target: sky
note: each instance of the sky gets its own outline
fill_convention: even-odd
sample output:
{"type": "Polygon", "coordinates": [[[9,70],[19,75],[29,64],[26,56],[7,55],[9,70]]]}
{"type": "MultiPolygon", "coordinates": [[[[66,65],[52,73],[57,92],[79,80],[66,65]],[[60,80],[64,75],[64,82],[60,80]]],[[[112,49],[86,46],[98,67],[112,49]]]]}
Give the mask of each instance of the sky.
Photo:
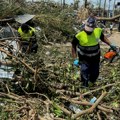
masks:
{"type": "MultiPolygon", "coordinates": [[[[88,0],[89,3],[90,1],[93,5],[97,6],[95,5],[98,5],[100,0],[88,0]]],[[[110,3],[110,8],[112,11],[113,8],[114,0],[110,0],[111,1],[110,3]]],[[[67,4],[70,4],[74,2],[74,0],[65,0],[67,4]]],[[[108,7],[109,5],[109,1],[108,3],[109,0],[106,0],[106,7],[108,7]]],[[[60,2],[64,0],[62,0],[52,0],[50,1],[60,2]]],[[[105,0],[101,0],[101,6],[103,6],[105,0]]],[[[81,5],[82,3],[83,5],[83,1],[85,0],[79,0],[81,5]]],[[[115,0],[116,2],[120,2],[120,0],[115,0]]],[[[36,1],[41,1],[39,0],[33,0],[36,1]]],[[[26,0],[29,1],[33,1],[31,0],[26,0]]],[[[48,0],[46,0],[46,1],[47,1],[48,0]]]]}
{"type": "MultiPolygon", "coordinates": [[[[94,5],[98,5],[100,0],[88,0],[88,2],[90,2],[94,5]]],[[[65,0],[66,2],[66,3],[70,4],[74,2],[74,0],[65,0]]],[[[114,0],[110,0],[110,4],[112,7],[114,3],[114,0]]],[[[105,0],[101,0],[101,6],[103,6],[105,0]]],[[[109,0],[106,0],[106,6],[108,6],[109,5],[109,1],[108,3],[109,0]]],[[[79,0],[81,4],[82,2],[82,5],[84,0],[79,0]]],[[[61,2],[61,0],[55,0],[53,1],[60,2],[61,2]]],[[[120,2],[120,0],[115,0],[117,4],[117,2],[120,2]]],[[[62,0],[62,1],[63,1],[64,0],[62,0]]]]}

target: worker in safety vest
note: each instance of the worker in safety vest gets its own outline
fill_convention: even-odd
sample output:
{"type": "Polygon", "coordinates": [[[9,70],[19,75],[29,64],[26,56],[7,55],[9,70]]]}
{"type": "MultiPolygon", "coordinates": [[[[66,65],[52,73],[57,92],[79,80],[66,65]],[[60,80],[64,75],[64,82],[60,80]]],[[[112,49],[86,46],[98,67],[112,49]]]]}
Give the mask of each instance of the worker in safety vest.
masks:
{"type": "Polygon", "coordinates": [[[74,39],[72,41],[72,55],[74,59],[74,65],[80,66],[81,74],[81,81],[83,82],[83,86],[88,87],[90,81],[93,85],[95,83],[97,78],[98,78],[99,74],[99,70],[100,54],[100,49],[99,40],[103,41],[105,43],[110,46],[113,50],[116,50],[116,46],[112,45],[110,42],[104,35],[101,28],[98,28],[94,25],[96,24],[95,21],[94,17],[89,17],[86,22],[85,25],[84,30],[75,35],[74,39]],[[79,60],[77,60],[77,52],[78,54],[79,60]]]}
{"type": "Polygon", "coordinates": [[[24,24],[22,24],[18,29],[19,36],[21,37],[20,40],[20,49],[21,49],[23,53],[29,53],[33,52],[36,53],[37,51],[38,46],[35,34],[35,29],[34,28],[29,26],[30,25],[24,24]]]}

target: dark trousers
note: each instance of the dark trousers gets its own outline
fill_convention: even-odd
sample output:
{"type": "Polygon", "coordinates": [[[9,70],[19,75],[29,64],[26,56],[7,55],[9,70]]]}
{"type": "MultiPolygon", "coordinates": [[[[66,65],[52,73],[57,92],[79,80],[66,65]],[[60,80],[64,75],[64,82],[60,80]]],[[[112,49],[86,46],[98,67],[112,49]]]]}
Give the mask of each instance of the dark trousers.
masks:
{"type": "MultiPolygon", "coordinates": [[[[32,52],[37,53],[38,46],[37,42],[32,42],[30,48],[29,52],[32,53],[32,52]]],[[[27,50],[30,44],[28,41],[24,41],[26,42],[22,42],[21,45],[22,49],[22,53],[26,53],[27,50]]]]}
{"type": "Polygon", "coordinates": [[[97,63],[81,63],[81,81],[83,82],[83,86],[86,86],[87,88],[88,84],[89,81],[93,83],[95,82],[99,75],[99,62],[97,63]]]}
{"type": "MultiPolygon", "coordinates": [[[[89,81],[93,83],[96,82],[97,77],[98,79],[99,73],[99,64],[100,60],[99,57],[100,55],[95,56],[97,57],[86,59],[85,61],[81,61],[80,64],[81,68],[80,66],[81,76],[81,81],[83,82],[83,86],[86,86],[87,88],[88,84],[89,81]]],[[[82,56],[81,57],[82,59],[82,56]]]]}

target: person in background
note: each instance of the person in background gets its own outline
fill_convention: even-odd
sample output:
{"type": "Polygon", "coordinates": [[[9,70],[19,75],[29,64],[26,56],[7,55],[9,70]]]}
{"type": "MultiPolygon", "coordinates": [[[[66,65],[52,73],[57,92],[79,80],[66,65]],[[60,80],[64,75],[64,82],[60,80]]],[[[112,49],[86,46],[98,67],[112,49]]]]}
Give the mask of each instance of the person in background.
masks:
{"type": "Polygon", "coordinates": [[[19,37],[20,35],[20,50],[22,50],[22,53],[33,53],[31,52],[37,53],[38,46],[35,34],[35,29],[34,28],[29,26],[30,25],[24,24],[22,24],[18,29],[19,37]]]}
{"type": "Polygon", "coordinates": [[[110,26],[110,34],[112,34],[113,28],[113,23],[111,23],[110,26]]]}
{"type": "Polygon", "coordinates": [[[78,64],[80,65],[81,74],[81,78],[82,84],[84,87],[88,87],[90,82],[93,85],[96,81],[99,75],[100,55],[100,49],[99,40],[103,41],[105,43],[110,46],[113,50],[116,50],[116,46],[112,45],[112,43],[107,39],[103,33],[101,28],[96,28],[96,21],[94,17],[89,17],[86,22],[85,25],[84,29],[85,30],[81,31],[75,35],[72,41],[72,57],[74,58],[74,62],[76,65],[76,60],[78,60],[78,64]],[[78,59],[79,57],[79,61],[78,59]]]}

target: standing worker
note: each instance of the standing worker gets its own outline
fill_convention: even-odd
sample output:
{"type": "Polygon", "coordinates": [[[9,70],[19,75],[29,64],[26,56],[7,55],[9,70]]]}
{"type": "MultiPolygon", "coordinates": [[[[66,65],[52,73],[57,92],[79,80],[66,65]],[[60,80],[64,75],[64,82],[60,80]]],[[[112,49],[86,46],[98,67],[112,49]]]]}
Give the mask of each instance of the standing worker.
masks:
{"type": "Polygon", "coordinates": [[[110,34],[112,34],[113,28],[113,23],[111,23],[110,26],[110,34]]]}
{"type": "Polygon", "coordinates": [[[100,56],[100,49],[99,40],[103,41],[105,43],[110,46],[113,50],[116,50],[116,46],[112,45],[110,42],[104,35],[101,28],[96,28],[95,23],[96,19],[95,21],[94,17],[89,17],[86,22],[85,25],[84,30],[75,35],[75,36],[72,42],[72,55],[75,60],[74,63],[76,63],[77,53],[78,53],[80,67],[81,73],[81,81],[83,82],[83,86],[86,87],[88,87],[90,81],[93,85],[95,83],[97,78],[98,78],[99,74],[99,70],[100,56]]]}
{"type": "Polygon", "coordinates": [[[38,48],[38,46],[35,34],[35,30],[32,26],[31,28],[30,26],[26,24],[22,24],[21,27],[18,28],[18,31],[20,38],[21,36],[20,41],[20,49],[21,49],[23,53],[32,53],[32,52],[36,53],[38,48]]]}

